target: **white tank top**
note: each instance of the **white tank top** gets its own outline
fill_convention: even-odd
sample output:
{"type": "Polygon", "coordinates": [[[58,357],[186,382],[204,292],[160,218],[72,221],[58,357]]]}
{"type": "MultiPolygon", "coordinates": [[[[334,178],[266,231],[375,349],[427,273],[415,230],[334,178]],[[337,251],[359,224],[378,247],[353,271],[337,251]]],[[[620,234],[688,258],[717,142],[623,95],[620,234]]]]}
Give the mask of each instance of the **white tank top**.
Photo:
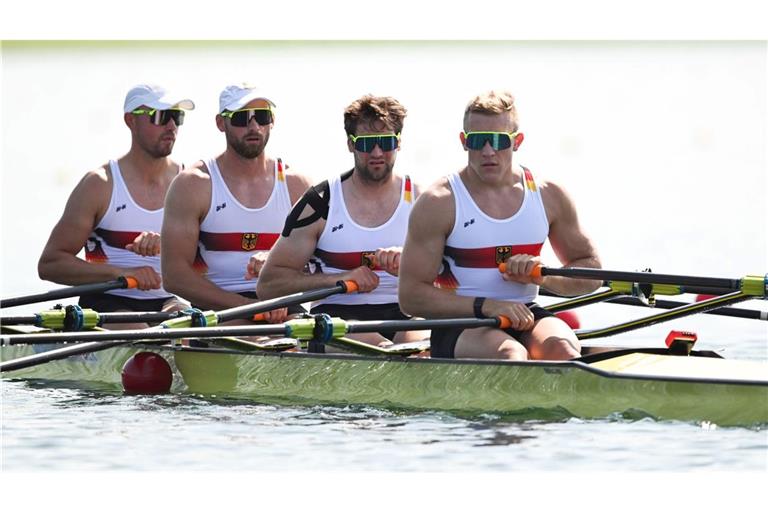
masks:
{"type": "Polygon", "coordinates": [[[212,192],[210,208],[200,226],[198,253],[195,263],[195,268],[223,290],[234,292],[255,291],[258,279],[246,280],[244,277],[250,256],[257,252],[271,249],[279,236],[291,207],[291,202],[281,159],[275,161],[273,190],[265,205],[260,208],[248,208],[242,205],[229,190],[223,179],[215,159],[209,159],[206,163],[211,178],[212,192]]]}
{"type": "Polygon", "coordinates": [[[518,211],[507,219],[496,219],[488,216],[476,205],[458,174],[447,176],[452,189],[455,206],[455,222],[452,230],[446,241],[442,269],[434,284],[441,288],[454,290],[459,296],[481,296],[501,300],[525,302],[533,302],[538,294],[538,286],[515,283],[504,281],[497,266],[513,254],[539,255],[542,247],[548,236],[549,225],[540,192],[529,169],[523,168],[524,198],[518,211]]]}
{"type": "Polygon", "coordinates": [[[392,216],[384,223],[376,227],[368,227],[362,226],[353,221],[346,207],[343,195],[341,177],[337,176],[330,181],[330,199],[328,217],[323,231],[319,239],[314,255],[319,262],[319,268],[315,271],[321,271],[328,274],[339,273],[365,265],[369,266],[379,277],[379,286],[370,293],[333,295],[314,304],[342,304],[346,305],[367,304],[382,304],[397,303],[397,278],[382,270],[371,261],[377,249],[404,245],[413,196],[411,179],[407,175],[402,178],[401,198],[392,216]]]}
{"type": "MultiPolygon", "coordinates": [[[[114,266],[124,268],[143,266],[150,266],[160,273],[160,256],[142,256],[124,248],[128,244],[133,242],[136,237],[144,231],[160,232],[163,218],[163,208],[155,210],[148,210],[138,205],[131,196],[122,177],[118,163],[114,160],[110,160],[109,164],[112,180],[112,190],[110,202],[107,211],[87,240],[84,248],[86,261],[93,263],[107,263],[114,266]]],[[[162,288],[144,291],[136,289],[125,289],[111,290],[104,293],[135,299],[150,299],[167,298],[173,296],[162,288]]]]}

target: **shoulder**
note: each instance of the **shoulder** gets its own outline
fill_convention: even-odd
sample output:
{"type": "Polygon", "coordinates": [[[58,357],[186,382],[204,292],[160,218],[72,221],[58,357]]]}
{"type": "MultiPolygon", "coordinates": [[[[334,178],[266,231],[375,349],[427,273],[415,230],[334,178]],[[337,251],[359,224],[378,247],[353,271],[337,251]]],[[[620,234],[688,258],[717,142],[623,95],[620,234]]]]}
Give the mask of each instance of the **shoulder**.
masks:
{"type": "Polygon", "coordinates": [[[312,180],[305,174],[291,170],[287,170],[285,174],[286,185],[287,185],[292,202],[296,202],[301,195],[312,185],[312,180]]]}
{"type": "Polygon", "coordinates": [[[453,192],[451,188],[447,177],[442,177],[437,180],[421,191],[414,205],[414,209],[419,211],[422,215],[426,213],[430,215],[443,215],[449,212],[452,216],[454,207],[453,198],[453,192]]]}
{"type": "Polygon", "coordinates": [[[210,202],[211,186],[211,178],[203,161],[198,161],[177,174],[173,180],[168,193],[171,198],[178,198],[184,202],[201,203],[201,204],[210,202]]]}
{"type": "Polygon", "coordinates": [[[109,169],[109,163],[85,173],[73,193],[77,193],[80,191],[86,193],[91,199],[94,194],[99,195],[111,194],[112,182],[113,182],[112,175],[109,169]]]}
{"type": "Polygon", "coordinates": [[[206,163],[201,160],[195,162],[178,173],[175,181],[191,186],[195,186],[195,184],[200,184],[209,183],[211,179],[206,163]]]}
{"type": "Polygon", "coordinates": [[[574,208],[573,200],[565,187],[558,183],[550,180],[543,179],[535,181],[540,191],[542,200],[550,223],[556,221],[559,217],[572,211],[574,208]]]}

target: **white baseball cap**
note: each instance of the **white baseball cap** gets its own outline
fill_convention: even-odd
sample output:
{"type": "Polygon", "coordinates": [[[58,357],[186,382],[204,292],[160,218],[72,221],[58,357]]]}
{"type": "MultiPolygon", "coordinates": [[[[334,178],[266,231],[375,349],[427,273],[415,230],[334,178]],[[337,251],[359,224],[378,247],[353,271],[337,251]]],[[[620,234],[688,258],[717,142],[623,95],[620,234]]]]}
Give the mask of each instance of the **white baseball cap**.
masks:
{"type": "Polygon", "coordinates": [[[229,85],[222,90],[219,99],[219,112],[230,111],[235,111],[240,109],[252,101],[258,99],[266,100],[273,108],[276,105],[262,93],[261,89],[244,83],[237,85],[229,85]]]}
{"type": "Polygon", "coordinates": [[[143,105],[154,109],[163,110],[174,108],[180,108],[186,110],[193,110],[195,106],[194,102],[189,99],[183,99],[177,96],[173,95],[163,87],[155,84],[140,84],[132,88],[126,95],[124,106],[124,113],[132,112],[132,111],[143,105]]]}

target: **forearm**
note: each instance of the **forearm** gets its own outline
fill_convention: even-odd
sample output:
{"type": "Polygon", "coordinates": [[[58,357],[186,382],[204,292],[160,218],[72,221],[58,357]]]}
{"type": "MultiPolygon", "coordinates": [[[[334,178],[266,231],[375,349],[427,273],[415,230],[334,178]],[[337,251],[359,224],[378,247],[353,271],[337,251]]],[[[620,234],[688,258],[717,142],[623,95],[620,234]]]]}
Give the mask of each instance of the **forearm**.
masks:
{"type": "Polygon", "coordinates": [[[255,301],[233,292],[225,291],[192,269],[185,270],[163,271],[163,285],[167,291],[187,300],[197,307],[204,309],[220,310],[239,306],[255,301]]]}
{"type": "Polygon", "coordinates": [[[66,285],[77,285],[108,281],[115,279],[120,276],[128,274],[125,269],[104,263],[91,263],[68,253],[58,253],[53,255],[43,255],[38,263],[38,274],[41,279],[66,285]]]}
{"type": "Polygon", "coordinates": [[[289,267],[271,266],[265,268],[260,275],[256,292],[260,299],[270,299],[304,291],[334,286],[338,281],[344,280],[344,273],[322,273],[308,274],[289,267]]]}
{"type": "Polygon", "coordinates": [[[405,313],[414,316],[426,318],[441,318],[474,317],[474,301],[475,297],[461,296],[426,283],[413,283],[407,286],[402,286],[402,280],[399,289],[399,300],[401,308],[405,313]]]}
{"type": "MultiPolygon", "coordinates": [[[[569,297],[590,293],[602,286],[602,281],[597,280],[577,279],[559,276],[546,276],[541,286],[547,290],[558,295],[569,297]]],[[[592,256],[571,261],[563,267],[601,268],[600,258],[592,256]]]]}

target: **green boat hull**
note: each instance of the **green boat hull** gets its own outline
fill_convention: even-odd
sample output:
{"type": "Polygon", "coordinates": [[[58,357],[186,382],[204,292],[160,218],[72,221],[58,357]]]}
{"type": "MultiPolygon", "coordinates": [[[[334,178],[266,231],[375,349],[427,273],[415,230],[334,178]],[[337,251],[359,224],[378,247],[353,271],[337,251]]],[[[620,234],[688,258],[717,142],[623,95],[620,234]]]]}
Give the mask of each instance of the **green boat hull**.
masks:
{"type": "MultiPolygon", "coordinates": [[[[628,414],[632,418],[646,416],[662,420],[709,422],[724,426],[759,426],[768,424],[768,379],[737,379],[639,375],[601,369],[599,364],[580,362],[519,362],[370,357],[349,355],[321,355],[291,352],[276,353],[242,352],[228,350],[133,346],[116,348],[66,359],[3,374],[3,378],[38,379],[87,383],[105,390],[122,391],[120,372],[124,363],[135,353],[148,350],[160,353],[169,361],[174,372],[173,392],[198,394],[210,397],[243,399],[272,403],[301,404],[368,405],[386,408],[447,411],[462,415],[493,414],[512,415],[527,411],[558,411],[562,414],[588,419],[628,414]]],[[[1,360],[8,360],[34,353],[32,346],[0,346],[1,360]]],[[[768,365],[749,362],[761,372],[768,365]]],[[[725,365],[736,362],[721,360],[707,364],[725,365]]],[[[671,361],[700,359],[676,358],[671,361]]]]}
{"type": "Polygon", "coordinates": [[[175,363],[184,378],[189,391],[202,394],[242,398],[283,399],[308,403],[357,404],[423,410],[441,410],[473,415],[489,413],[512,414],[527,410],[566,410],[569,415],[584,418],[603,418],[616,414],[649,415],[657,419],[689,421],[706,421],[722,425],[758,425],[768,423],[768,384],[740,383],[612,376],[592,370],[586,364],[567,362],[543,362],[451,361],[415,358],[392,360],[352,356],[327,356],[319,358],[310,355],[290,353],[244,357],[236,355],[185,351],[175,353],[175,363]]]}

